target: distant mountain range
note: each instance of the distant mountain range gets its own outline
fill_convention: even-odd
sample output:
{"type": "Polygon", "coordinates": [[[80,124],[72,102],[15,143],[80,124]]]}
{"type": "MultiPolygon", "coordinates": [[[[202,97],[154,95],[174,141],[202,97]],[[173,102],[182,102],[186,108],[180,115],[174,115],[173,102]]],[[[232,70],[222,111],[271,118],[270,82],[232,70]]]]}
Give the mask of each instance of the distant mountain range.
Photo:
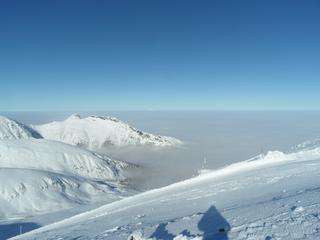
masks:
{"type": "Polygon", "coordinates": [[[113,117],[108,117],[92,116],[84,118],[77,114],[73,114],[64,121],[47,123],[48,124],[28,126],[22,123],[0,116],[0,139],[19,139],[42,138],[59,141],[86,148],[93,149],[100,148],[106,146],[118,146],[118,147],[134,145],[148,145],[160,147],[175,146],[181,144],[182,142],[176,138],[150,134],[137,129],[113,117]]]}
{"type": "Polygon", "coordinates": [[[150,134],[137,129],[113,117],[108,117],[92,116],[84,118],[77,114],[74,114],[65,120],[60,122],[54,122],[42,125],[32,126],[35,130],[45,138],[48,139],[60,141],[71,144],[92,149],[111,145],[121,147],[121,146],[140,145],[151,145],[160,147],[169,146],[174,146],[182,143],[180,140],[174,138],[150,134]]]}

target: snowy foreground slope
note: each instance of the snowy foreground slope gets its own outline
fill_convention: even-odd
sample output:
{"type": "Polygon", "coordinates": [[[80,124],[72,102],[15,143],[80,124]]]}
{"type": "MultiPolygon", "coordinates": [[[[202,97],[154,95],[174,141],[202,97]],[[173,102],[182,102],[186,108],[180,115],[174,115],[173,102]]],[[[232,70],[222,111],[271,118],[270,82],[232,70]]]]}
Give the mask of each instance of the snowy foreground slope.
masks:
{"type": "Polygon", "coordinates": [[[54,140],[60,141],[71,144],[92,149],[110,145],[118,146],[139,145],[169,146],[173,146],[182,143],[179,140],[171,137],[159,136],[143,132],[115,118],[94,116],[83,118],[76,114],[74,114],[65,120],[60,122],[54,122],[42,125],[33,126],[33,128],[41,134],[44,138],[54,140]]]}
{"type": "Polygon", "coordinates": [[[91,202],[98,197],[103,197],[106,202],[110,202],[121,198],[125,191],[121,183],[123,179],[123,169],[129,166],[127,163],[116,161],[89,151],[68,144],[41,139],[31,139],[25,140],[21,139],[19,140],[0,140],[0,219],[27,216],[64,209],[91,202]]]}
{"type": "Polygon", "coordinates": [[[304,146],[286,154],[281,152],[274,151],[243,162],[231,165],[223,169],[210,172],[188,180],[111,203],[99,208],[38,229],[15,238],[16,239],[108,239],[112,240],[123,239],[211,239],[218,240],[235,239],[239,240],[258,239],[264,240],[279,239],[320,239],[320,149],[319,144],[304,146]]]}

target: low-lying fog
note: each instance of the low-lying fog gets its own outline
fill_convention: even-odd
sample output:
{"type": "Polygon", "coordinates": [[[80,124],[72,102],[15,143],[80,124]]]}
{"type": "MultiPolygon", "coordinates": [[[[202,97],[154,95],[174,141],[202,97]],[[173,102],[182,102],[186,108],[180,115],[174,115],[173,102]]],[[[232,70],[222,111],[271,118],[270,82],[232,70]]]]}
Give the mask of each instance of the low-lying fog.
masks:
{"type": "MultiPolygon", "coordinates": [[[[131,184],[140,189],[147,189],[162,186],[185,179],[197,174],[198,170],[203,167],[213,169],[220,168],[228,164],[248,159],[262,152],[273,150],[287,151],[294,145],[320,137],[320,112],[264,112],[254,111],[250,112],[238,111],[231,112],[219,111],[203,112],[199,111],[179,112],[158,112],[151,111],[147,112],[103,112],[79,113],[85,116],[94,114],[101,115],[114,116],[142,130],[157,134],[172,136],[180,139],[186,143],[182,146],[177,148],[170,148],[158,149],[147,147],[109,148],[101,150],[112,157],[141,165],[141,170],[136,170],[132,177],[131,184]],[[206,158],[206,164],[203,163],[206,158]]],[[[72,113],[62,112],[29,112],[21,113],[1,113],[5,115],[28,124],[37,124],[57,120],[63,120],[72,113]]]]}

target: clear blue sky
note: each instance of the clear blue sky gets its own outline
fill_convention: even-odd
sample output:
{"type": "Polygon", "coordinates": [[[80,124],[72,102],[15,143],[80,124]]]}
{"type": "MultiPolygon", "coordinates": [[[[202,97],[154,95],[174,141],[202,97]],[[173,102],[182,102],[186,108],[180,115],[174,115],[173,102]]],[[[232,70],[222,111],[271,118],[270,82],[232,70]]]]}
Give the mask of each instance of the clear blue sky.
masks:
{"type": "Polygon", "coordinates": [[[320,109],[320,0],[295,1],[267,0],[263,1],[251,0],[222,0],[218,1],[184,0],[130,0],[126,1],[118,0],[38,0],[5,0],[0,3],[0,111],[57,110],[108,110],[223,109],[227,110],[234,109],[269,109],[320,109]]]}

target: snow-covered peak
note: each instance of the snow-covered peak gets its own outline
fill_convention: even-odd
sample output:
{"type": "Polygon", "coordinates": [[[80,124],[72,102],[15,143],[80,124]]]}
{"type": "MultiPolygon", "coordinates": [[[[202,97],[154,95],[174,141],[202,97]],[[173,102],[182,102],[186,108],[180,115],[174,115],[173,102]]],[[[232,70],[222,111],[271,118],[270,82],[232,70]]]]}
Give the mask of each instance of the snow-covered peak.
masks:
{"type": "Polygon", "coordinates": [[[41,125],[33,126],[43,137],[47,139],[60,141],[74,145],[80,146],[92,149],[110,145],[117,146],[142,145],[165,146],[173,146],[181,143],[181,141],[171,137],[159,136],[143,132],[115,118],[111,117],[91,116],[83,118],[78,114],[72,114],[70,117],[63,121],[50,123],[41,125]]]}
{"type": "Polygon", "coordinates": [[[68,117],[68,119],[72,120],[73,119],[81,119],[81,115],[76,113],[73,114],[68,117]]]}
{"type": "Polygon", "coordinates": [[[37,138],[41,138],[41,135],[34,130],[27,126],[14,120],[7,118],[3,116],[0,116],[0,139],[22,139],[37,138]]]}

